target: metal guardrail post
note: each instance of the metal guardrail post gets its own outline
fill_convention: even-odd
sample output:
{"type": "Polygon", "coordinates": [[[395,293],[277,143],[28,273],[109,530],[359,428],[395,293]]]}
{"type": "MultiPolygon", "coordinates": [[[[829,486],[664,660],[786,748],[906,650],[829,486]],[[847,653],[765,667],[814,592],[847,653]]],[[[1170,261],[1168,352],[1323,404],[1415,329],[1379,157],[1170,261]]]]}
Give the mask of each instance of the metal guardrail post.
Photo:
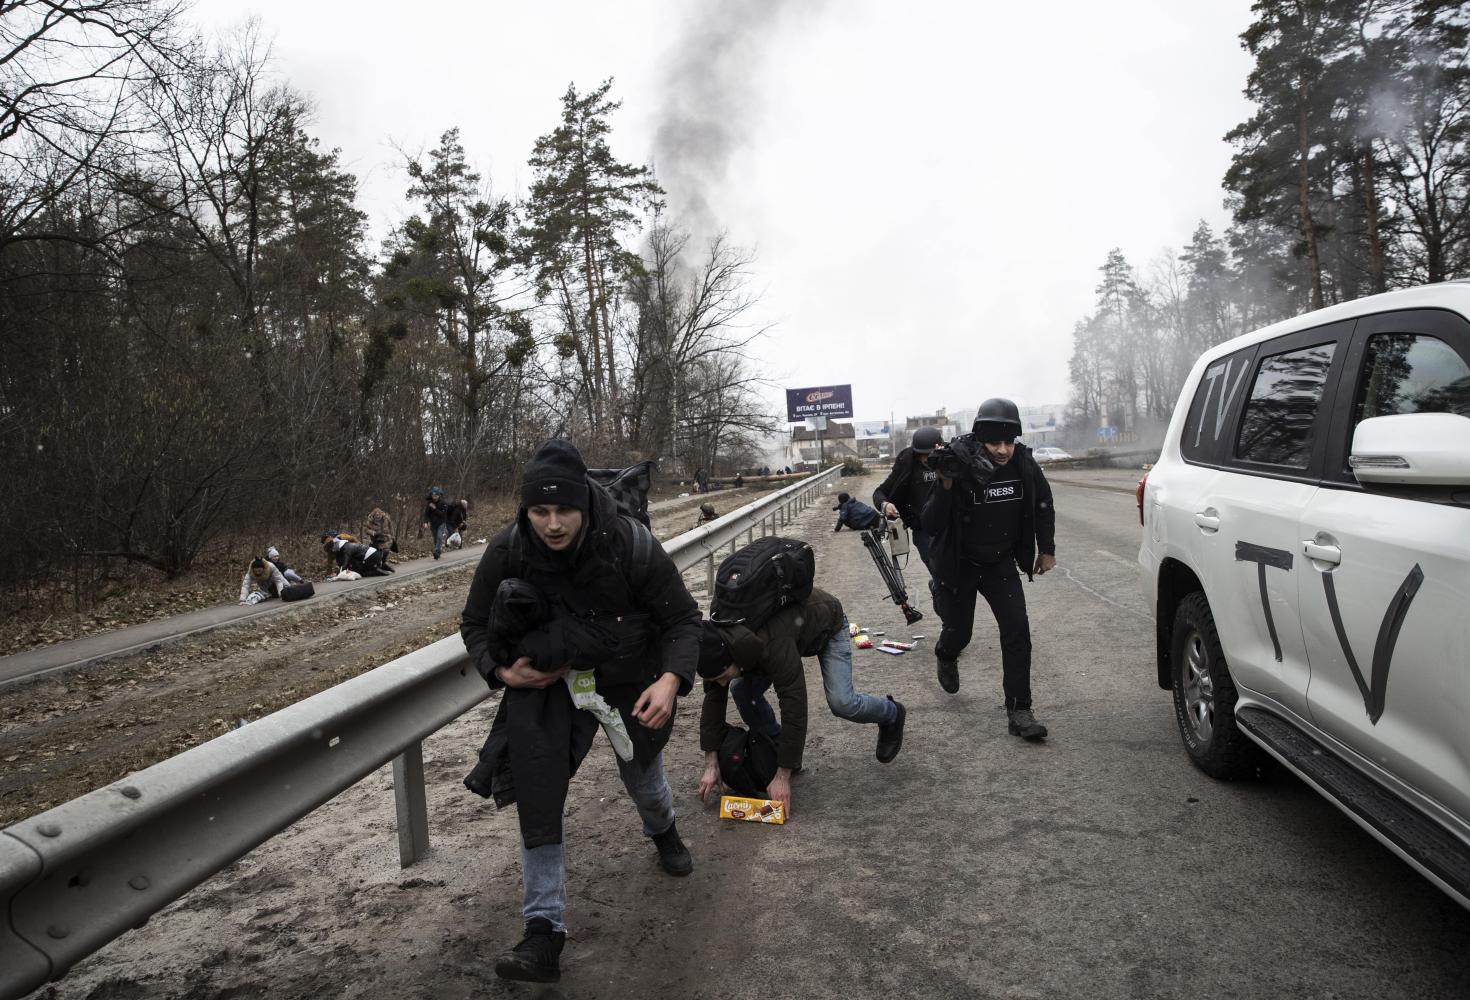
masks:
{"type": "Polygon", "coordinates": [[[422,747],[422,741],[416,741],[393,761],[393,781],[401,868],[407,868],[426,855],[429,845],[428,817],[426,803],[422,747]]]}
{"type": "Polygon", "coordinates": [[[716,568],[715,557],[712,552],[706,559],[706,592],[712,597],[715,586],[716,568]]]}

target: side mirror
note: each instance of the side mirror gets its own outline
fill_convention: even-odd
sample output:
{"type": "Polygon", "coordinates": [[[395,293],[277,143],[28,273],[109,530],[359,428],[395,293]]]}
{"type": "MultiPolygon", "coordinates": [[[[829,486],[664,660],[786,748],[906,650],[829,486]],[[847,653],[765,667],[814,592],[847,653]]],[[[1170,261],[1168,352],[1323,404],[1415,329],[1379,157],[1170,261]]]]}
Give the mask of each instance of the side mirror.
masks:
{"type": "Polygon", "coordinates": [[[1410,413],[1372,418],[1359,423],[1354,431],[1349,463],[1358,481],[1364,484],[1390,484],[1470,486],[1470,418],[1450,413],[1410,413]]]}

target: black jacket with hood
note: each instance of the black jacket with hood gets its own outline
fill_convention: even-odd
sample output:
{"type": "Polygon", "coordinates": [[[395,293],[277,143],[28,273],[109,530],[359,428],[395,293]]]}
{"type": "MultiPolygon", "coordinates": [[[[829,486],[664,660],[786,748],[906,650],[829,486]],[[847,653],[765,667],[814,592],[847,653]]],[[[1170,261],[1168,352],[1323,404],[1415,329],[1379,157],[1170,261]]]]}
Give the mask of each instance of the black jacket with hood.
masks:
{"type": "MultiPolygon", "coordinates": [[[[967,505],[958,501],[972,489],[982,488],[986,483],[976,481],[973,473],[967,473],[948,489],[936,483],[922,512],[920,525],[931,537],[930,557],[937,581],[943,583],[963,575],[966,547],[964,534],[970,527],[972,516],[967,505]]],[[[1020,526],[1013,550],[1014,559],[1028,578],[1032,578],[1038,548],[1044,554],[1055,555],[1055,514],[1051,490],[1041,469],[1034,459],[1028,446],[1018,443],[1011,460],[1026,487],[1020,526]]]]}
{"type": "MultiPolygon", "coordinates": [[[[580,535],[566,553],[549,550],[536,536],[523,505],[515,522],[493,536],[479,562],[462,615],[460,630],[472,663],[493,689],[505,687],[495,676],[496,663],[490,653],[490,612],[501,580],[515,575],[532,583],[551,601],[556,614],[573,614],[626,633],[647,636],[643,646],[597,669],[597,692],[622,715],[638,762],[645,767],[665,746],[673,724],[651,731],[631,716],[631,709],[644,690],[664,672],[679,677],[679,695],[690,691],[698,658],[701,614],[675,565],[644,525],[621,513],[604,487],[588,479],[590,503],[580,535]]],[[[564,682],[541,689],[506,688],[485,752],[499,757],[493,788],[498,806],[517,801],[522,834],[528,848],[562,842],[561,820],[569,781],[592,744],[598,725],[592,714],[575,708],[564,682]]]]}

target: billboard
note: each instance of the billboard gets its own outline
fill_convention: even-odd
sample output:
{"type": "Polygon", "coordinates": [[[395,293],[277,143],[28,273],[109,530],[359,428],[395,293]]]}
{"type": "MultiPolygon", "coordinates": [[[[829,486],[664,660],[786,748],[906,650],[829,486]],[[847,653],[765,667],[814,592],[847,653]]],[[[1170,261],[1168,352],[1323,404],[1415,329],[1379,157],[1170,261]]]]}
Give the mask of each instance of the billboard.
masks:
{"type": "Polygon", "coordinates": [[[877,439],[886,440],[890,438],[892,428],[889,420],[881,420],[877,421],[854,421],[855,438],[859,440],[868,440],[877,439]]]}
{"type": "Polygon", "coordinates": [[[832,418],[851,418],[853,414],[851,385],[836,385],[786,390],[788,417],[789,422],[801,422],[813,417],[822,416],[832,418]]]}

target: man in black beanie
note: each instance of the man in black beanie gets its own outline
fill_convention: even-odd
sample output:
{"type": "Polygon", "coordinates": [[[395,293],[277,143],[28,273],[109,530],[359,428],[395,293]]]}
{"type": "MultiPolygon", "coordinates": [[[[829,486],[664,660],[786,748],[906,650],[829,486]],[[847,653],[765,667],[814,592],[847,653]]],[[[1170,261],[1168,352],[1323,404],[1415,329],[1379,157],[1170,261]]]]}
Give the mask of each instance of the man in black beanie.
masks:
{"type": "Polygon", "coordinates": [[[677,568],[643,524],[619,512],[609,492],[588,477],[583,458],[572,443],[554,438],[544,443],[524,466],[518,520],[492,537],[479,564],[462,614],[461,633],[472,662],[493,689],[505,689],[496,722],[505,726],[513,800],[517,803],[522,845],[524,938],[495,964],[499,977],[540,982],[559,981],[559,958],[565,938],[565,851],[562,822],[569,782],[600,728],[595,714],[580,707],[594,693],[572,683],[588,679],[562,663],[538,663],[523,655],[511,663],[497,663],[491,653],[491,612],[501,580],[514,577],[529,581],[549,599],[554,615],[569,615],[596,623],[614,650],[595,670],[595,698],[618,712],[631,743],[631,760],[618,756],[619,773],[666,872],[680,877],[692,872],[692,860],[677,832],[671,792],[663,768],[662,750],[671,732],[676,697],[690,691],[699,654],[700,613],[677,568]]]}

